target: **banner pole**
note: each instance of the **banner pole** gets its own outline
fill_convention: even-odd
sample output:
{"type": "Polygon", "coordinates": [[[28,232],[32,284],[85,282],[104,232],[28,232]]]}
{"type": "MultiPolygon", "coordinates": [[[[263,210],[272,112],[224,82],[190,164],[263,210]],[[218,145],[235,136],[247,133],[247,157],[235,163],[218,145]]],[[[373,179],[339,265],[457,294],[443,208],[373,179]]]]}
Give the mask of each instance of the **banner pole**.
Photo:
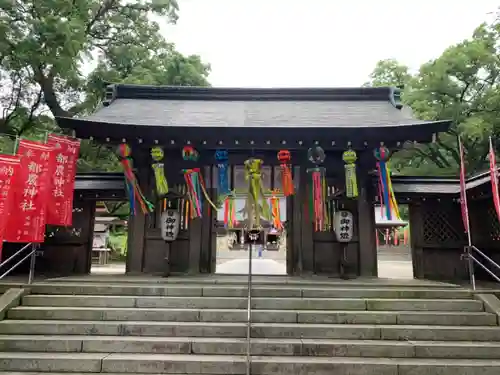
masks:
{"type": "Polygon", "coordinates": [[[20,140],[19,136],[16,136],[14,141],[13,152],[12,154],[15,156],[17,154],[17,150],[19,145],[19,140],[20,140]]]}
{"type": "Polygon", "coordinates": [[[467,239],[468,245],[464,251],[467,258],[470,283],[473,290],[477,289],[476,288],[474,262],[471,252],[472,247],[472,243],[470,229],[470,223],[468,210],[467,197],[466,187],[465,180],[465,173],[464,150],[460,136],[458,138],[460,157],[460,198],[461,202],[462,219],[464,223],[464,227],[467,234],[467,239]]]}

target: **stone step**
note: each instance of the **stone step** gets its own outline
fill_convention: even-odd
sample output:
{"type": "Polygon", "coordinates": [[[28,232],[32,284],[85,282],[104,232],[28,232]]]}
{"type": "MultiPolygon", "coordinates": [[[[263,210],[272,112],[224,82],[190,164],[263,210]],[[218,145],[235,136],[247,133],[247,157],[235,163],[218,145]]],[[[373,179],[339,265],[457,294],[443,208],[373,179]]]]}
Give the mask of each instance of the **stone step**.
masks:
{"type": "MultiPolygon", "coordinates": [[[[360,340],[375,339],[395,340],[448,341],[500,341],[500,327],[496,326],[461,326],[413,325],[374,325],[352,324],[309,324],[287,323],[253,323],[252,328],[252,338],[281,338],[356,339],[360,340]]],[[[0,334],[11,335],[87,335],[185,337],[226,337],[239,338],[246,337],[246,323],[183,322],[144,322],[122,321],[69,321],[11,320],[0,321],[0,334]]]]}
{"type": "MultiPolygon", "coordinates": [[[[167,286],[135,285],[124,284],[116,285],[82,284],[84,285],[53,283],[51,284],[38,284],[31,287],[32,294],[84,295],[140,296],[167,296],[218,297],[246,297],[248,293],[247,286],[199,285],[171,285],[167,286]]],[[[464,289],[449,288],[443,289],[402,288],[386,287],[344,288],[336,287],[309,287],[305,288],[299,287],[275,286],[273,287],[257,286],[252,288],[252,297],[271,297],[342,298],[388,298],[463,299],[471,297],[471,292],[464,289]]]]}
{"type": "MultiPolygon", "coordinates": [[[[261,323],[302,323],[355,324],[409,324],[414,325],[423,324],[479,326],[497,326],[497,318],[495,314],[484,312],[413,311],[349,311],[327,310],[303,310],[299,311],[287,310],[252,310],[252,322],[261,323]]],[[[199,321],[212,322],[247,322],[247,311],[243,309],[176,309],[154,308],[113,308],[91,307],[57,307],[35,306],[21,306],[13,308],[8,311],[8,318],[13,319],[42,320],[79,320],[142,321],[172,321],[195,322],[199,321]]]]}
{"type": "MultiPolygon", "coordinates": [[[[312,310],[345,310],[402,311],[484,311],[483,303],[477,300],[459,299],[369,299],[347,298],[266,298],[258,297],[252,299],[252,308],[261,309],[299,310],[303,309],[312,310]]],[[[91,295],[28,295],[23,298],[22,304],[26,306],[60,306],[83,307],[126,307],[131,308],[135,307],[152,308],[193,308],[224,309],[244,309],[247,305],[247,299],[236,297],[168,297],[105,296],[91,295]]]]}
{"type": "MultiPolygon", "coordinates": [[[[161,354],[152,354],[64,353],[19,353],[5,352],[0,360],[0,371],[22,372],[27,375],[24,371],[43,372],[80,373],[94,373],[98,372],[122,374],[126,373],[143,374],[209,374],[214,375],[225,374],[242,375],[246,373],[245,356],[161,354]]],[[[500,361],[486,360],[415,359],[403,358],[398,359],[380,358],[322,357],[286,357],[262,356],[252,358],[251,371],[252,375],[264,375],[271,374],[280,375],[299,374],[322,375],[342,374],[357,375],[472,375],[497,375],[500,371],[500,361]]]]}
{"type": "MultiPolygon", "coordinates": [[[[251,339],[251,354],[258,356],[278,355],[287,356],[367,357],[406,358],[447,358],[470,359],[500,359],[500,342],[462,342],[367,340],[344,340],[290,339],[251,339]]],[[[186,337],[139,337],[117,336],[60,336],[10,335],[0,337],[0,352],[57,352],[120,353],[183,354],[232,355],[245,355],[247,348],[246,338],[208,338],[186,337]]]]}

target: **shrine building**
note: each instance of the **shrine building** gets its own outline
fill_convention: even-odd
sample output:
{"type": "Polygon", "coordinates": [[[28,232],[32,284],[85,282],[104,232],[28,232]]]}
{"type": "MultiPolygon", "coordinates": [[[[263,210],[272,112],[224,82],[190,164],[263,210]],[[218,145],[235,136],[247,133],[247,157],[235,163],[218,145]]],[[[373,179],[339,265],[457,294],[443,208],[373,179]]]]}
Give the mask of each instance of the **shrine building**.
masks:
{"type": "MultiPolygon", "coordinates": [[[[263,160],[261,177],[265,196],[275,196],[280,200],[282,231],[267,230],[265,236],[274,247],[278,235],[285,236],[280,243],[286,243],[286,272],[290,275],[313,274],[339,276],[343,257],[349,277],[377,276],[377,259],[374,205],[380,202],[374,175],[377,169],[376,151],[382,147],[392,152],[402,148],[405,142],[431,143],[437,133],[447,131],[451,121],[422,121],[414,118],[410,110],[401,103],[399,89],[389,87],[337,88],[275,88],[269,89],[147,86],[122,84],[107,85],[103,106],[90,116],[79,118],[56,118],[60,127],[74,130],[77,137],[115,146],[125,144],[129,146],[136,176],[143,194],[155,207],[154,212],[145,214],[138,209],[129,222],[127,274],[164,274],[166,266],[171,274],[215,273],[218,241],[225,216],[205,202],[200,217],[192,218],[183,203],[178,205],[180,220],[179,233],[174,241],[166,243],[161,233],[161,216],[166,200],[157,198],[151,148],[162,147],[164,172],[169,188],[167,199],[183,201],[186,197],[184,170],[199,168],[209,197],[215,203],[219,197],[218,161],[215,156],[217,151],[227,151],[229,189],[244,200],[247,185],[244,163],[249,157],[263,160]],[[310,169],[318,166],[309,160],[312,151],[320,149],[325,154],[321,166],[325,170],[325,210],[330,225],[323,225],[320,231],[315,227],[309,205],[311,184],[310,169]],[[332,215],[341,209],[352,213],[352,236],[347,244],[340,243],[334,231],[332,215]],[[281,151],[289,151],[295,194],[285,196],[281,183],[282,163],[276,156],[281,151]],[[346,185],[346,163],[343,159],[344,151],[355,151],[355,173],[358,194],[350,197],[346,185]],[[196,160],[185,160],[186,145],[195,150],[199,156],[196,160]]],[[[239,227],[242,231],[237,240],[242,244],[246,241],[241,219],[239,227]]],[[[124,195],[117,189],[117,197],[124,195]]]]}

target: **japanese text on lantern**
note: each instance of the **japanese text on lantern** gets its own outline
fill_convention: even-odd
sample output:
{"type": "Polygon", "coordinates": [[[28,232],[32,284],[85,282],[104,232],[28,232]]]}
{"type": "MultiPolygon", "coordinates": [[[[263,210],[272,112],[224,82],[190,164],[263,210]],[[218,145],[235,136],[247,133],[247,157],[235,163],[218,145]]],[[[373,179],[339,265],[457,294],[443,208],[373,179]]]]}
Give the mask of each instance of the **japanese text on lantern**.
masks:
{"type": "Polygon", "coordinates": [[[1,155],[0,158],[0,230],[0,261],[1,259],[1,252],[2,244],[7,223],[12,199],[13,188],[15,175],[17,174],[17,170],[19,166],[19,159],[13,156],[1,155]]]}
{"type": "Polygon", "coordinates": [[[72,215],[73,201],[74,183],[76,172],[76,161],[79,151],[79,141],[70,139],[66,137],[51,134],[48,138],[48,144],[54,148],[55,156],[55,165],[51,179],[51,199],[53,203],[48,210],[47,224],[69,226],[72,224],[72,215]]]}
{"type": "Polygon", "coordinates": [[[18,175],[16,179],[16,187],[13,200],[13,204],[19,208],[12,210],[7,225],[6,240],[12,242],[43,242],[44,238],[47,209],[48,199],[48,191],[50,175],[50,171],[52,167],[52,153],[51,148],[36,142],[22,140],[19,144],[18,154],[21,158],[21,162],[18,175]]]}

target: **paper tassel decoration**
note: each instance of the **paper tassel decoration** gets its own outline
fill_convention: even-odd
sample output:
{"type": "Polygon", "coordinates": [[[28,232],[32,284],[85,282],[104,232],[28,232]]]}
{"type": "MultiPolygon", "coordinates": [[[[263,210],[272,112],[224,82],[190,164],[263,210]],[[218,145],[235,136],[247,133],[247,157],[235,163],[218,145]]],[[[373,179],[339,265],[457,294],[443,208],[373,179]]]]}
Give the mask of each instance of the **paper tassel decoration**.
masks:
{"type": "Polygon", "coordinates": [[[224,202],[224,224],[226,228],[234,228],[236,223],[235,208],[235,204],[234,197],[232,196],[227,196],[224,202]]]}
{"type": "Polygon", "coordinates": [[[153,212],[155,206],[146,199],[141,190],[132,168],[131,151],[130,147],[126,144],[122,144],[118,146],[117,154],[122,165],[125,178],[126,186],[129,198],[130,208],[132,215],[137,213],[136,209],[137,204],[139,205],[143,214],[153,212]]]}
{"type": "Polygon", "coordinates": [[[228,172],[229,168],[228,161],[228,150],[217,150],[215,153],[215,158],[217,163],[218,173],[218,193],[220,197],[227,197],[230,193],[229,180],[229,176],[228,172]]]}
{"type": "Polygon", "coordinates": [[[326,207],[326,184],[325,169],[319,166],[324,162],[326,155],[321,147],[317,146],[308,150],[308,159],[317,166],[306,171],[310,174],[310,180],[309,187],[310,191],[309,208],[310,216],[314,224],[315,231],[326,231],[329,225],[326,207]]]}
{"type": "Polygon", "coordinates": [[[374,156],[377,161],[376,165],[378,174],[378,184],[379,198],[381,203],[382,217],[384,217],[388,220],[392,220],[394,215],[394,219],[400,219],[399,210],[392,187],[390,172],[387,162],[390,156],[390,152],[386,147],[382,146],[374,150],[374,156]]]}
{"type": "Polygon", "coordinates": [[[280,150],[277,155],[277,157],[280,162],[282,182],[282,191],[285,196],[290,196],[294,194],[294,189],[292,173],[290,161],[291,161],[291,156],[289,150],[280,150]]]}
{"type": "Polygon", "coordinates": [[[152,168],[154,172],[155,180],[157,195],[161,199],[168,194],[169,188],[167,180],[164,173],[164,165],[162,161],[164,157],[164,153],[162,147],[153,147],[151,150],[151,157],[155,163],[152,164],[152,168]]]}
{"type": "Polygon", "coordinates": [[[283,229],[283,225],[281,221],[280,208],[280,198],[275,195],[274,194],[271,198],[272,223],[274,228],[279,230],[283,229]]]}
{"type": "Polygon", "coordinates": [[[245,167],[246,179],[248,183],[248,189],[246,205],[248,220],[248,229],[260,229],[261,227],[260,221],[262,216],[265,220],[271,220],[271,212],[263,191],[261,169],[263,161],[259,159],[254,159],[252,158],[245,161],[244,165],[245,167]]]}
{"type": "Polygon", "coordinates": [[[190,204],[192,208],[193,217],[202,218],[204,198],[216,211],[217,209],[214,203],[210,200],[202,175],[199,168],[195,168],[193,169],[187,169],[183,170],[185,180],[187,188],[190,204]]]}
{"type": "Polygon", "coordinates": [[[349,149],[343,153],[342,158],[345,163],[345,173],[346,195],[349,198],[354,198],[358,197],[358,190],[356,172],[356,167],[355,163],[357,159],[356,151],[349,149]]]}

